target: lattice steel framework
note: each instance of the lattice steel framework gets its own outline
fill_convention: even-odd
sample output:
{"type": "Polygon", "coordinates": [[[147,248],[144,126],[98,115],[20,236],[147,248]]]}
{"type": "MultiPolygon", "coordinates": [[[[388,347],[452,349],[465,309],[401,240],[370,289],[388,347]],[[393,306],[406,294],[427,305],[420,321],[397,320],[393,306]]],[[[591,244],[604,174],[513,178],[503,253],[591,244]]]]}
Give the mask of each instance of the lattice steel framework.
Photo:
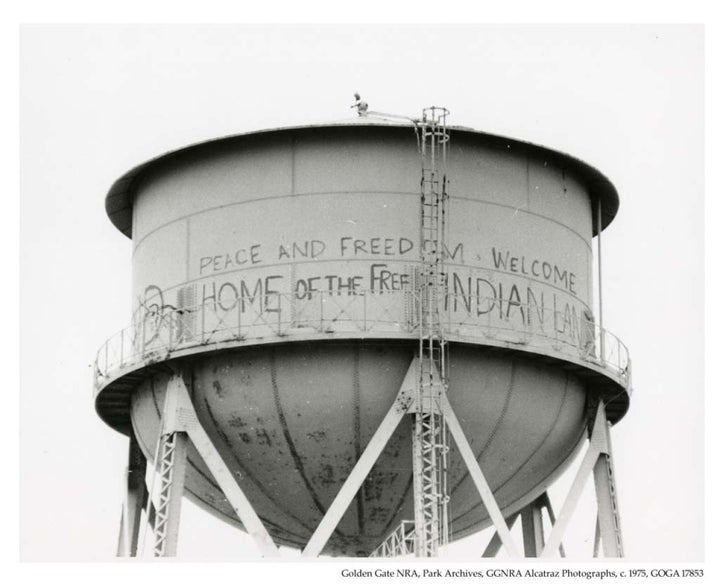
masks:
{"type": "Polygon", "coordinates": [[[447,346],[443,328],[442,307],[447,291],[447,282],[444,259],[446,231],[446,206],[448,198],[447,158],[449,136],[446,125],[447,109],[431,107],[423,110],[423,119],[420,125],[422,165],[420,219],[421,262],[419,278],[419,336],[420,380],[417,401],[419,407],[414,419],[413,444],[413,459],[415,515],[415,556],[420,557],[437,557],[439,548],[448,543],[448,515],[447,464],[448,443],[444,419],[437,407],[439,396],[447,390],[446,362],[447,346]]]}
{"type": "MultiPolygon", "coordinates": [[[[414,521],[404,520],[371,555],[384,557],[413,554],[418,557],[435,557],[449,541],[447,466],[450,433],[497,532],[483,555],[492,557],[503,545],[513,559],[520,554],[509,531],[518,516],[522,518],[525,555],[531,557],[564,554],[561,539],[589,475],[594,476],[598,508],[594,555],[602,548],[606,557],[622,557],[623,549],[610,443],[610,429],[602,400],[591,406],[588,419],[589,445],[579,471],[556,522],[546,493],[519,512],[505,520],[447,397],[448,385],[447,367],[448,357],[444,304],[448,298],[445,258],[449,191],[447,167],[449,136],[446,124],[448,110],[438,107],[424,108],[422,120],[413,120],[418,134],[418,144],[422,160],[420,211],[420,265],[413,295],[417,312],[418,350],[394,402],[303,550],[305,558],[319,555],[404,415],[413,416],[414,521]],[[541,509],[547,508],[552,528],[546,542],[541,509]]],[[[153,478],[149,492],[142,477],[145,463],[132,439],[126,498],[122,515],[118,555],[137,555],[141,510],[147,507],[147,522],[153,526],[155,556],[175,556],[189,440],[206,464],[237,515],[263,555],[276,557],[279,550],[199,421],[180,373],[169,381],[153,467],[153,478]],[[156,496],[152,486],[157,478],[160,486],[156,496]]],[[[158,322],[169,326],[168,340],[193,341],[184,319],[181,332],[176,335],[173,320],[162,314],[158,322]]],[[[343,305],[331,322],[356,319],[343,305]]],[[[630,385],[630,364],[618,359],[620,371],[630,385]]],[[[119,361],[123,365],[125,337],[121,331],[119,361]]],[[[226,332],[221,320],[212,329],[206,343],[217,331],[226,332]]],[[[137,336],[132,336],[130,359],[135,359],[137,336]]],[[[237,339],[244,339],[238,310],[237,339]]],[[[109,368],[108,344],[105,345],[105,373],[109,368]]],[[[600,343],[603,351],[605,330],[599,329],[600,343]]],[[[292,325],[299,319],[293,303],[292,325]]],[[[283,329],[278,310],[277,335],[283,329]]],[[[151,339],[163,345],[157,330],[151,339]]],[[[605,352],[601,351],[602,366],[607,367],[605,352]]],[[[319,328],[323,329],[322,296],[319,328]]],[[[367,295],[351,297],[366,303],[367,295]]],[[[261,316],[251,322],[250,327],[256,327],[261,316]]],[[[142,355],[146,342],[144,321],[142,355]]],[[[206,332],[203,307],[202,332],[206,332]]],[[[592,331],[591,348],[597,335],[592,331]]],[[[169,358],[171,343],[166,348],[169,358]]]]}
{"type": "Polygon", "coordinates": [[[186,461],[187,437],[185,433],[173,431],[162,435],[159,441],[159,465],[158,476],[160,481],[154,527],[155,540],[154,547],[154,557],[172,556],[176,554],[180,501],[184,484],[184,468],[186,461]],[[175,493],[180,495],[173,499],[175,493]]]}
{"type": "Polygon", "coordinates": [[[414,523],[411,521],[402,521],[398,527],[371,553],[369,557],[395,557],[414,553],[415,539],[414,523]]]}

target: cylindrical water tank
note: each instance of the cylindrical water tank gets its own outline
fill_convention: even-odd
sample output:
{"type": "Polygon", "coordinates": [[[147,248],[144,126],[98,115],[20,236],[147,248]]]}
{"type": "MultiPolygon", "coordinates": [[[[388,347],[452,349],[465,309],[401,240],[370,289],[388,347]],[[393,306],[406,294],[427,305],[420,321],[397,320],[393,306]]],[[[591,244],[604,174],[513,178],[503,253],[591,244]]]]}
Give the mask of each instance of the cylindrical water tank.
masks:
{"type": "MultiPolygon", "coordinates": [[[[118,430],[134,433],[148,458],[153,458],[166,384],[174,369],[183,372],[199,418],[277,543],[304,546],[395,398],[418,345],[416,281],[420,259],[420,160],[414,126],[363,119],[358,122],[276,129],[210,141],[164,155],[130,171],[112,186],[105,203],[112,222],[133,241],[133,326],[109,341],[98,353],[96,406],[101,417],[118,430]]],[[[448,291],[444,304],[449,353],[449,397],[501,508],[509,515],[540,495],[566,466],[584,437],[586,401],[603,397],[612,422],[623,416],[628,407],[629,361],[624,345],[594,324],[592,236],[613,219],[619,203],[615,189],[602,174],[572,157],[533,145],[461,128],[452,128],[448,170],[450,180],[445,257],[448,291]]],[[[399,427],[325,549],[326,554],[367,555],[402,519],[413,519],[410,420],[399,427]]],[[[489,517],[460,458],[451,450],[448,476],[453,540],[488,526],[489,517]]],[[[230,523],[239,523],[209,471],[191,447],[185,494],[230,523]]]]}

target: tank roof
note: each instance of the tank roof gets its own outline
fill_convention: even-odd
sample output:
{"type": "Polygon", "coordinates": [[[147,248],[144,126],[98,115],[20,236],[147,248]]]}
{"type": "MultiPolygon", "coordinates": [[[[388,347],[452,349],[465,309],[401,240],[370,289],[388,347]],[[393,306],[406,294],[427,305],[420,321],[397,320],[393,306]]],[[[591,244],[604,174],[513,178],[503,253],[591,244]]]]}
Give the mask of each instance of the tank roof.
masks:
{"type": "MultiPolygon", "coordinates": [[[[205,152],[210,149],[250,140],[255,137],[283,134],[291,134],[349,129],[371,132],[375,129],[406,129],[414,125],[410,117],[406,120],[380,115],[372,115],[325,123],[289,126],[258,130],[211,139],[170,151],[149,160],[131,169],[114,182],[105,198],[105,209],[113,224],[128,237],[132,237],[132,212],[134,197],[140,181],[149,170],[178,157],[205,152]]],[[[577,158],[562,152],[529,142],[484,132],[462,126],[447,126],[454,136],[459,133],[480,143],[521,152],[531,152],[550,159],[574,172],[584,181],[593,202],[601,201],[601,223],[603,230],[611,223],[618,211],[619,201],[617,190],[608,178],[598,170],[577,158]]],[[[597,221],[593,217],[593,235],[598,234],[597,221]]]]}

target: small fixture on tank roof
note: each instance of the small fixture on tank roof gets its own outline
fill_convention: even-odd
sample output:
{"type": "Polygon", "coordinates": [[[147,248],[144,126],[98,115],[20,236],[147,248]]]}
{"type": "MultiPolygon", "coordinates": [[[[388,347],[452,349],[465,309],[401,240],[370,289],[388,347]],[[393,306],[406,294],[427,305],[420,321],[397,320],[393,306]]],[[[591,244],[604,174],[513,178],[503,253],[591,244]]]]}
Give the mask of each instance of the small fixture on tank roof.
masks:
{"type": "Polygon", "coordinates": [[[359,93],[355,92],[354,96],[356,101],[351,107],[357,109],[358,114],[361,118],[367,116],[368,106],[367,102],[363,101],[359,93]]]}

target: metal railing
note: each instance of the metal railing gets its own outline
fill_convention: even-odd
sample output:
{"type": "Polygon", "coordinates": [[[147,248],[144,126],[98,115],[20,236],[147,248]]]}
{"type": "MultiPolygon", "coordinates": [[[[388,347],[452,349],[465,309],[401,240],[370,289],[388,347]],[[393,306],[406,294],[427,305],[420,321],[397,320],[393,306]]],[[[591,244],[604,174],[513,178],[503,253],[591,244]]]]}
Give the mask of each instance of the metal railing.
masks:
{"type": "MultiPolygon", "coordinates": [[[[109,338],[98,351],[94,367],[94,388],[99,390],[121,373],[141,365],[168,359],[177,352],[216,345],[249,344],[265,341],[287,341],[309,337],[415,337],[417,333],[419,300],[417,291],[357,290],[348,292],[314,291],[302,295],[270,292],[236,299],[213,299],[197,306],[179,308],[171,305],[150,304],[140,308],[135,314],[132,325],[109,338]]],[[[520,348],[533,352],[557,355],[607,371],[629,389],[631,364],[627,348],[616,336],[598,327],[578,305],[566,304],[561,312],[549,307],[496,298],[454,294],[448,294],[444,301],[444,326],[447,340],[520,348]]]]}

